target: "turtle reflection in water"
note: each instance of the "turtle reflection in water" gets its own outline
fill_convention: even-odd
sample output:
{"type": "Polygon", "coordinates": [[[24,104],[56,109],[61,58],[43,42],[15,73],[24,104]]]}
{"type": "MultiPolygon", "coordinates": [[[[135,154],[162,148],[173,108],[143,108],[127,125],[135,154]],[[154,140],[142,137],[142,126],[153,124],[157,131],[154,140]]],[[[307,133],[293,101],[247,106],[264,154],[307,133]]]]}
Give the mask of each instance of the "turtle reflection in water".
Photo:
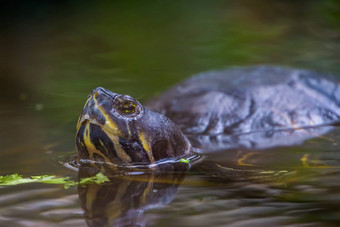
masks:
{"type": "MultiPolygon", "coordinates": [[[[126,177],[116,176],[110,177],[110,182],[105,184],[90,184],[83,186],[79,186],[78,191],[82,207],[85,211],[85,215],[88,226],[98,227],[101,226],[143,226],[146,221],[143,215],[144,210],[149,208],[162,206],[172,201],[176,194],[178,187],[184,179],[186,172],[169,172],[158,176],[151,174],[143,174],[135,176],[124,176],[126,177]]],[[[81,178],[90,176],[91,169],[87,169],[86,167],[79,168],[79,175],[81,178]]]]}
{"type": "MultiPolygon", "coordinates": [[[[76,141],[79,163],[101,168],[106,165],[117,171],[131,166],[152,169],[153,173],[173,172],[178,170],[178,160],[183,158],[187,160],[197,157],[197,153],[204,154],[215,152],[230,152],[240,149],[246,152],[265,150],[272,147],[297,145],[308,139],[327,133],[338,120],[340,115],[340,87],[337,83],[323,76],[310,71],[267,66],[255,66],[203,73],[189,79],[164,93],[144,106],[130,96],[117,94],[103,88],[97,88],[92,91],[78,120],[76,141]]],[[[245,157],[237,157],[237,161],[245,157]]]]}

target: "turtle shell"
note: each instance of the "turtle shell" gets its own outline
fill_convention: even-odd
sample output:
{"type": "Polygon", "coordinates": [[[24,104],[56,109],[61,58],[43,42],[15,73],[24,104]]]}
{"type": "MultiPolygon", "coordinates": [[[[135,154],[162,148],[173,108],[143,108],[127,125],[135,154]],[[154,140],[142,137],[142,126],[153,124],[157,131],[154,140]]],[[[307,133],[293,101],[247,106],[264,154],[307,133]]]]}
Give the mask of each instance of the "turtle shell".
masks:
{"type": "Polygon", "coordinates": [[[340,112],[340,92],[339,83],[332,79],[330,75],[322,75],[312,71],[270,66],[253,66],[251,67],[238,67],[220,71],[205,72],[192,77],[160,95],[159,97],[148,102],[146,106],[152,110],[163,114],[172,120],[186,135],[194,146],[201,152],[215,151],[223,149],[238,148],[262,149],[275,146],[288,146],[298,144],[309,138],[323,134],[332,129],[332,125],[339,120],[340,112]]]}

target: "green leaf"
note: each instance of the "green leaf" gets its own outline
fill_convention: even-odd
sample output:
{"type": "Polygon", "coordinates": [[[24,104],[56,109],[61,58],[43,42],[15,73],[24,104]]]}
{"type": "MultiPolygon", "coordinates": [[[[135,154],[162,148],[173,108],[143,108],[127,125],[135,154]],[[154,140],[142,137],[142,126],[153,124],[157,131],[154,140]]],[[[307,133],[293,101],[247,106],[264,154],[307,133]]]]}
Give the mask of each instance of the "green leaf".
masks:
{"type": "Polygon", "coordinates": [[[189,163],[190,161],[188,159],[182,158],[179,160],[179,162],[184,163],[189,163]]]}
{"type": "Polygon", "coordinates": [[[100,184],[106,182],[110,181],[109,180],[103,173],[100,172],[95,175],[96,176],[85,178],[80,179],[80,184],[88,184],[93,183],[100,184]]]}
{"type": "Polygon", "coordinates": [[[0,177],[0,185],[14,185],[26,183],[36,182],[36,180],[27,178],[24,178],[18,174],[11,174],[13,175],[1,176],[0,177]]]}
{"type": "Polygon", "coordinates": [[[109,180],[103,173],[99,172],[99,173],[92,177],[84,178],[80,179],[80,181],[78,182],[71,180],[69,176],[65,177],[58,177],[54,175],[50,175],[32,176],[27,178],[23,178],[22,176],[18,174],[14,174],[5,176],[0,176],[0,185],[16,185],[28,183],[35,183],[56,184],[60,184],[64,185],[65,190],[66,189],[72,186],[74,186],[80,184],[82,185],[87,184],[100,184],[106,182],[110,181],[109,180]]]}

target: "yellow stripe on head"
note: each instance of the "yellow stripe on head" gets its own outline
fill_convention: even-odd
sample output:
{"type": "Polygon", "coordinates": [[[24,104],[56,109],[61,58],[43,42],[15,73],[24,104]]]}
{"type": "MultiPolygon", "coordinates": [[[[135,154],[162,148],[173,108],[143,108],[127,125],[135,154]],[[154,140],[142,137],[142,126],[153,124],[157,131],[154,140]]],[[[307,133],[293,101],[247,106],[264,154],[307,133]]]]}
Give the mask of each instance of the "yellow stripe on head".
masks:
{"type": "Polygon", "coordinates": [[[90,135],[90,123],[88,122],[86,122],[86,125],[83,136],[85,145],[89,154],[89,159],[94,160],[94,154],[98,154],[100,156],[107,162],[111,163],[112,161],[107,157],[100,151],[96,149],[95,145],[91,142],[90,135]]]}
{"type": "Polygon", "coordinates": [[[82,116],[79,116],[77,122],[76,128],[77,132],[78,132],[81,126],[80,120],[82,116]]]}
{"type": "Polygon", "coordinates": [[[111,119],[107,113],[98,103],[97,99],[94,96],[93,99],[95,103],[96,107],[103,115],[105,119],[105,123],[103,127],[103,130],[108,133],[119,137],[123,137],[124,138],[125,136],[115,122],[111,119]]]}
{"type": "Polygon", "coordinates": [[[151,163],[154,163],[154,159],[151,147],[147,137],[143,132],[139,131],[138,136],[139,134],[139,138],[142,143],[142,145],[144,149],[147,153],[149,159],[151,163]]]}
{"type": "Polygon", "coordinates": [[[130,163],[131,162],[131,158],[125,151],[122,147],[119,142],[119,137],[113,135],[104,131],[109,138],[110,138],[114,145],[114,147],[116,151],[118,157],[126,163],[130,163]]]}
{"type": "MultiPolygon", "coordinates": [[[[76,128],[78,132],[81,126],[81,121],[80,123],[82,116],[83,115],[80,115],[77,122],[77,124],[76,128]]],[[[89,97],[86,101],[84,106],[83,109],[85,109],[88,104],[89,100],[90,102],[91,97],[89,97]]]]}

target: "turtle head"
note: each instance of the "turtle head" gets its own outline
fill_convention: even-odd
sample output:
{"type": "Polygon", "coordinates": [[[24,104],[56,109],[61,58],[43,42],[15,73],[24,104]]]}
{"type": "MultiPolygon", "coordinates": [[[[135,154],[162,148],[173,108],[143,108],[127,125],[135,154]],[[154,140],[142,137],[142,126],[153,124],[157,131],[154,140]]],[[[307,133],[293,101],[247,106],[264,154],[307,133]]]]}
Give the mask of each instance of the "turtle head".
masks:
{"type": "Polygon", "coordinates": [[[179,128],[166,117],[160,114],[147,109],[131,96],[118,94],[100,87],[92,91],[89,95],[85,105],[78,120],[77,127],[76,144],[78,152],[78,160],[86,160],[97,161],[122,165],[147,164],[152,164],[162,160],[186,158],[193,154],[191,145],[189,141],[183,134],[179,128]]]}

